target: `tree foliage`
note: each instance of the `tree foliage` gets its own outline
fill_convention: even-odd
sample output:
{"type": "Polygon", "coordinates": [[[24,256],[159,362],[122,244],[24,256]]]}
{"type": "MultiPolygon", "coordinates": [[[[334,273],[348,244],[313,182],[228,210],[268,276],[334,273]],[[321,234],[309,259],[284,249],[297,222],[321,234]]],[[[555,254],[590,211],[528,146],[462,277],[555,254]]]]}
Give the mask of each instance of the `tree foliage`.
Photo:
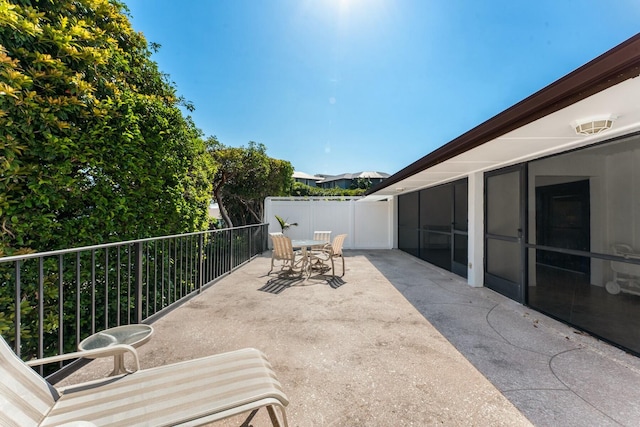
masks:
{"type": "Polygon", "coordinates": [[[113,0],[0,0],[0,256],[22,248],[45,250],[205,229],[208,224],[207,209],[211,191],[211,176],[214,168],[200,132],[179,107],[185,104],[151,58],[151,51],[144,37],[132,29],[123,4],[113,0]]]}
{"type": "Polygon", "coordinates": [[[211,155],[218,167],[213,184],[213,194],[219,206],[221,214],[227,226],[233,226],[244,225],[263,222],[264,200],[267,196],[277,196],[288,195],[292,182],[293,166],[287,161],[271,158],[266,153],[266,147],[262,144],[251,141],[247,147],[226,147],[214,137],[207,139],[211,155]]]}
{"type": "Polygon", "coordinates": [[[358,189],[367,190],[372,187],[372,181],[368,178],[360,177],[355,180],[351,183],[350,188],[351,189],[358,189]]]}
{"type": "Polygon", "coordinates": [[[298,197],[321,197],[358,196],[365,195],[366,189],[360,188],[353,189],[331,188],[327,188],[313,187],[296,181],[291,188],[290,195],[298,197]]]}

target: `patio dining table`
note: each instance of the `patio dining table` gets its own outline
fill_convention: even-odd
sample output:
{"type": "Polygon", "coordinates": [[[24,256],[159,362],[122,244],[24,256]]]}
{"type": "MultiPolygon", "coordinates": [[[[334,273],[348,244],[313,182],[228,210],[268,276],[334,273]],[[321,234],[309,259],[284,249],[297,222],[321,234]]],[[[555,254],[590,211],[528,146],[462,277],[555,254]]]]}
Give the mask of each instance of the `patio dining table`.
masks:
{"type": "Polygon", "coordinates": [[[306,239],[297,239],[292,241],[293,248],[300,248],[304,257],[306,258],[305,265],[306,263],[307,275],[309,276],[311,271],[310,252],[314,247],[323,247],[327,242],[322,240],[306,239]]]}
{"type": "Polygon", "coordinates": [[[292,246],[295,248],[309,249],[314,247],[317,246],[322,246],[326,244],[327,242],[322,240],[306,239],[295,239],[297,240],[292,240],[292,246]]]}

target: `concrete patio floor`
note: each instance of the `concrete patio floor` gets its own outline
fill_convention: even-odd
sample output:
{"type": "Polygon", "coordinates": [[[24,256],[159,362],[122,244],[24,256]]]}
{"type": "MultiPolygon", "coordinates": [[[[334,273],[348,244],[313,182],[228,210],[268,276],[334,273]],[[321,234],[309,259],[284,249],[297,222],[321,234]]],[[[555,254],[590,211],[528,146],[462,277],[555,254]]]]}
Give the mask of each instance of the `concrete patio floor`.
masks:
{"type": "MultiPolygon", "coordinates": [[[[507,426],[537,426],[636,425],[640,419],[640,360],[484,288],[470,288],[461,278],[397,250],[347,251],[345,277],[316,276],[304,281],[267,276],[270,260],[269,253],[254,259],[154,323],[155,334],[149,343],[138,349],[143,369],[245,347],[257,347],[267,354],[291,402],[287,409],[290,426],[422,426],[426,425],[507,426]]],[[[95,360],[57,385],[64,385],[107,375],[113,366],[110,359],[95,360]]],[[[270,425],[266,412],[262,409],[249,423],[255,427],[270,425]]],[[[241,426],[248,414],[214,424],[218,426],[241,426]]]]}

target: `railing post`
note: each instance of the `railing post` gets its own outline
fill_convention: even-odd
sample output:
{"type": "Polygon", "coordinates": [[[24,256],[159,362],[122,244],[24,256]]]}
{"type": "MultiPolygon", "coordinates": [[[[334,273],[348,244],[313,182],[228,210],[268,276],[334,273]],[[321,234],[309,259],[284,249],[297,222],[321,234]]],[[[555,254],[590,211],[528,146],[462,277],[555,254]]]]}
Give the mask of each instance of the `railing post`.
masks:
{"type": "Polygon", "coordinates": [[[268,224],[263,224],[261,228],[261,249],[260,253],[261,253],[265,252],[268,248],[268,224]]]}
{"type": "Polygon", "coordinates": [[[141,323],[142,319],[142,303],[143,271],[143,246],[142,242],[136,242],[134,245],[134,285],[135,300],[134,301],[134,323],[141,323]]]}
{"type": "Polygon", "coordinates": [[[197,282],[198,293],[200,293],[203,285],[204,277],[204,273],[203,262],[204,258],[203,254],[204,248],[204,233],[200,233],[198,241],[198,267],[197,278],[198,284],[197,282]]]}
{"type": "Polygon", "coordinates": [[[21,261],[17,260],[15,267],[16,280],[15,293],[15,351],[20,358],[21,354],[21,288],[21,261]]]}
{"type": "Polygon", "coordinates": [[[231,272],[233,268],[234,262],[233,238],[233,229],[229,229],[229,260],[230,262],[228,272],[231,272]]]}

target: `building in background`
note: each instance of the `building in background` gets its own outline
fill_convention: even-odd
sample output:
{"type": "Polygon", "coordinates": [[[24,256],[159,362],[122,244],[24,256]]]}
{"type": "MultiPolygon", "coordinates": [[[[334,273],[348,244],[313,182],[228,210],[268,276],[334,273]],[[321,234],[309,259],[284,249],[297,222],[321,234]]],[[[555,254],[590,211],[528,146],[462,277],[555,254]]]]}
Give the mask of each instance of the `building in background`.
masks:
{"type": "Polygon", "coordinates": [[[294,171],[292,176],[295,182],[299,182],[306,185],[313,187],[317,187],[317,182],[322,180],[321,176],[312,175],[302,172],[294,171]]]}
{"type": "Polygon", "coordinates": [[[388,173],[371,171],[365,171],[354,173],[346,173],[338,175],[328,175],[324,174],[310,175],[303,172],[294,172],[293,177],[296,182],[300,182],[313,187],[328,188],[337,188],[346,189],[357,188],[363,180],[370,183],[370,186],[375,186],[390,176],[388,173]]]}

